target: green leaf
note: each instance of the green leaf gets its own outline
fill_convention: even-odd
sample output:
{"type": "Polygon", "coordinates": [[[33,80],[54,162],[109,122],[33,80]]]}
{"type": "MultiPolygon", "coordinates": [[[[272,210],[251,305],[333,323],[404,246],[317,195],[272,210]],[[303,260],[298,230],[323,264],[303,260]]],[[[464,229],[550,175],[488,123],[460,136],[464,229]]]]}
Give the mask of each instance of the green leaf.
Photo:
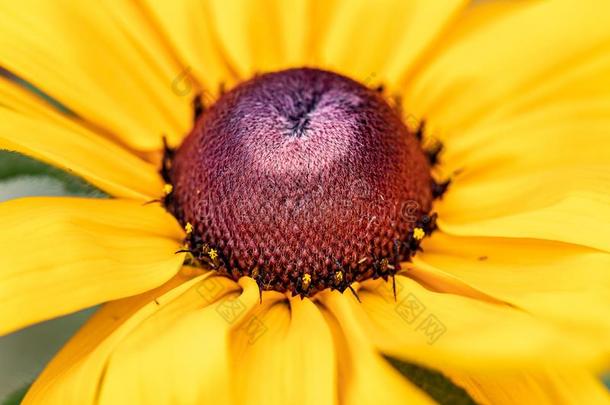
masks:
{"type": "Polygon", "coordinates": [[[19,153],[5,150],[0,150],[0,182],[4,182],[19,179],[37,177],[44,178],[50,178],[59,182],[65,189],[65,194],[98,198],[108,197],[105,193],[85,181],[79,177],[19,153]]]}
{"type": "Polygon", "coordinates": [[[417,365],[386,356],[385,357],[389,363],[404,376],[433,399],[440,404],[455,405],[476,405],[476,403],[464,389],[456,385],[440,372],[417,365]]]}
{"type": "Polygon", "coordinates": [[[32,384],[28,384],[15,391],[2,401],[2,405],[19,405],[25,396],[31,385],[32,384]]]}

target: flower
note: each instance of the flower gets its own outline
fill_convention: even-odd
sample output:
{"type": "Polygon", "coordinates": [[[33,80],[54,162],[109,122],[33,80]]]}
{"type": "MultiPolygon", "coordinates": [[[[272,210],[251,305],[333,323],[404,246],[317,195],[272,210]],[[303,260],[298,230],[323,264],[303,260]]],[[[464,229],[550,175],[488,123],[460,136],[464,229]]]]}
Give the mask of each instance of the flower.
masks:
{"type": "Polygon", "coordinates": [[[608,1],[493,2],[472,6],[466,1],[272,1],[264,8],[256,1],[102,1],[95,5],[75,0],[49,2],[30,0],[0,5],[0,68],[28,81],[62,104],[61,110],[5,78],[0,79],[0,147],[24,153],[75,173],[114,197],[110,199],[26,198],[0,204],[0,333],[8,333],[33,323],[108,301],[47,366],[30,390],[24,403],[350,403],[430,402],[430,398],[391,367],[382,354],[440,370],[482,403],[594,403],[608,398],[592,373],[607,365],[609,348],[610,178],[610,71],[608,1]],[[428,133],[443,142],[444,152],[435,177],[453,179],[443,199],[434,204],[440,230],[422,241],[423,250],[396,277],[396,299],[391,281],[366,280],[355,286],[360,302],[351,293],[326,290],[304,299],[266,290],[261,301],[255,280],[244,276],[238,283],[209,271],[183,265],[185,253],[177,254],[187,232],[159,205],[144,203],[173,193],[158,173],[162,162],[162,133],[176,147],[192,127],[192,98],[203,91],[205,103],[255,74],[308,65],[341,73],[372,87],[383,83],[386,93],[398,95],[406,124],[426,118],[428,133]]]}

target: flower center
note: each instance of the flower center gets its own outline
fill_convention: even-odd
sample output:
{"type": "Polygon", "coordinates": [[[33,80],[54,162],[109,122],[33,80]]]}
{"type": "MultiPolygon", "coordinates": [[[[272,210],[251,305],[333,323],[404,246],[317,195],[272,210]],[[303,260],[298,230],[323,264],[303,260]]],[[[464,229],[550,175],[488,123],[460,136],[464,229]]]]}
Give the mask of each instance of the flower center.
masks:
{"type": "Polygon", "coordinates": [[[302,68],[259,75],[224,94],[200,116],[193,130],[171,158],[171,167],[166,174],[174,189],[165,201],[167,207],[187,229],[187,248],[197,261],[235,279],[245,275],[253,277],[261,288],[309,296],[325,288],[344,290],[353,282],[378,277],[388,278],[398,271],[400,262],[411,258],[423,237],[434,229],[434,216],[429,215],[434,195],[429,161],[416,136],[409,132],[398,114],[379,93],[343,76],[326,71],[302,68]]]}

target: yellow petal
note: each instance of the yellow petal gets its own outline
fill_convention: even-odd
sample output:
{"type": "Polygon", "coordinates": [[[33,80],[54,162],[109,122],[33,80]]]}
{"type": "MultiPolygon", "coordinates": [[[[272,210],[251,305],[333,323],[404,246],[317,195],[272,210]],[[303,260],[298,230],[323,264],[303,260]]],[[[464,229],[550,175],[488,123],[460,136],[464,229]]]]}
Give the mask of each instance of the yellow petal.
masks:
{"type": "Polygon", "coordinates": [[[606,147],[610,134],[610,28],[597,17],[609,8],[607,2],[578,2],[570,0],[547,2],[493,2],[475,7],[444,42],[433,62],[412,81],[413,87],[407,90],[410,108],[419,109],[418,115],[429,117],[436,127],[430,133],[444,139],[446,150],[442,157],[444,172],[460,171],[444,201],[437,205],[444,229],[448,232],[474,236],[523,237],[555,240],[608,249],[606,186],[610,165],[610,148],[606,147]],[[545,49],[545,58],[537,57],[541,49],[545,49]]]}
{"type": "Polygon", "coordinates": [[[184,257],[173,254],[179,248],[182,232],[175,220],[160,207],[144,206],[140,203],[116,200],[61,198],[28,198],[13,200],[0,204],[0,222],[3,226],[0,237],[0,334],[4,334],[33,323],[79,310],[105,301],[140,293],[163,283],[176,273],[184,257]]]}
{"type": "Polygon", "coordinates": [[[229,403],[230,378],[227,339],[231,325],[224,320],[216,309],[219,300],[237,296],[248,307],[259,302],[256,286],[240,295],[237,284],[227,279],[207,273],[201,276],[179,276],[154,291],[109,303],[97,312],[48,365],[29,391],[24,403],[66,404],[121,403],[205,403],[206,398],[213,399],[215,404],[229,403]]]}
{"type": "Polygon", "coordinates": [[[231,347],[233,391],[235,403],[268,404],[336,404],[338,399],[336,357],[332,334],[321,312],[311,300],[298,298],[270,301],[265,295],[263,305],[257,305],[249,316],[237,327],[233,330],[231,347]]]}
{"type": "Polygon", "coordinates": [[[424,244],[424,251],[416,256],[412,267],[408,272],[411,276],[430,282],[452,276],[474,289],[525,310],[538,317],[548,319],[574,329],[588,329],[593,334],[610,337],[610,323],[607,312],[610,302],[610,254],[596,250],[562,243],[525,239],[483,238],[457,237],[438,232],[424,244]]]}
{"type": "Polygon", "coordinates": [[[191,99],[172,90],[172,82],[182,70],[160,36],[135,3],[124,0],[116,1],[103,1],[94,7],[76,0],[62,0],[52,5],[42,0],[26,0],[18,4],[5,2],[0,7],[0,51],[3,67],[31,82],[88,121],[118,137],[131,147],[141,150],[160,149],[164,133],[174,145],[189,130],[191,119],[191,99]]]}
{"type": "Polygon", "coordinates": [[[339,364],[339,380],[340,402],[348,404],[393,404],[397,403],[430,404],[435,403],[427,396],[396,371],[375,349],[366,335],[355,315],[352,304],[352,297],[335,292],[322,292],[319,297],[325,309],[325,313],[334,336],[339,364]]]}
{"type": "MultiPolygon", "coordinates": [[[[234,69],[227,60],[212,25],[212,19],[206,2],[195,0],[166,1],[142,0],[142,3],[167,39],[177,51],[185,68],[183,72],[172,84],[177,91],[186,95],[194,96],[198,84],[205,86],[207,96],[215,97],[219,88],[220,84],[231,85],[237,78],[234,69]]],[[[207,103],[214,100],[207,98],[207,103]]]]}
{"type": "MultiPolygon", "coordinates": [[[[559,96],[550,102],[528,106],[528,111],[520,112],[515,116],[483,124],[462,133],[456,133],[445,140],[445,151],[442,156],[442,169],[448,173],[459,170],[460,174],[456,179],[461,183],[470,183],[508,177],[539,173],[549,169],[577,167],[585,165],[607,165],[610,160],[610,149],[607,145],[610,138],[610,85],[605,96],[563,98],[559,96]]],[[[580,89],[591,83],[598,83],[595,77],[578,84],[580,89]]],[[[610,71],[610,62],[607,70],[610,71]]]]}
{"type": "MultiPolygon", "coordinates": [[[[232,379],[228,363],[229,347],[227,343],[229,333],[234,323],[249,315],[250,310],[259,302],[258,288],[251,278],[242,294],[232,293],[224,297],[219,305],[209,306],[195,286],[170,302],[151,319],[134,330],[115,350],[108,361],[99,397],[101,404],[134,403],[181,404],[230,403],[232,379]],[[239,310],[228,309],[231,318],[227,319],[221,309],[227,302],[239,306],[239,310]],[[157,370],[160,364],[164,370],[157,370]],[[172,385],[167,389],[169,381],[172,385]]],[[[160,306],[165,305],[161,299],[160,306]]]]}
{"type": "Polygon", "coordinates": [[[516,238],[531,238],[563,242],[590,247],[610,252],[610,166],[606,164],[598,166],[588,166],[584,164],[577,168],[556,168],[527,175],[522,175],[471,182],[461,182],[457,179],[451,190],[436,207],[439,213],[439,225],[446,233],[464,236],[486,236],[516,238]]]}
{"type": "Polygon", "coordinates": [[[501,122],[525,112],[543,108],[545,104],[586,100],[595,95],[608,94],[610,87],[609,69],[610,27],[601,16],[610,14],[610,3],[604,0],[582,2],[575,0],[557,0],[534,2],[488,2],[472,7],[469,13],[439,42],[435,53],[424,67],[405,84],[405,97],[407,110],[420,117],[425,117],[448,136],[463,137],[466,129],[486,121],[501,122]]]}
{"type": "Polygon", "coordinates": [[[46,106],[30,94],[10,83],[0,79],[0,103],[7,106],[0,105],[0,148],[17,151],[43,161],[77,175],[110,194],[116,196],[145,200],[149,200],[159,195],[162,186],[162,182],[156,167],[116,144],[46,106]]]}
{"type": "Polygon", "coordinates": [[[607,389],[595,376],[583,371],[564,370],[560,371],[549,371],[533,373],[521,373],[510,375],[474,375],[446,372],[457,384],[465,388],[478,404],[510,405],[515,404],[530,405],[572,405],[589,404],[593,405],[610,403],[610,396],[607,389]]]}
{"type": "Polygon", "coordinates": [[[322,65],[337,70],[369,84],[383,82],[391,87],[395,87],[401,77],[414,68],[418,61],[469,2],[461,0],[444,1],[440,0],[385,0],[381,1],[352,0],[339,2],[336,9],[329,7],[327,13],[332,13],[328,23],[327,32],[317,41],[319,58],[322,65]]]}
{"type": "Polygon", "coordinates": [[[359,292],[362,303],[352,302],[352,309],[366,328],[368,334],[382,352],[405,360],[428,365],[434,368],[451,367],[473,370],[527,370],[548,365],[562,366],[571,365],[598,367],[608,359],[608,336],[596,334],[599,330],[573,329],[568,325],[557,324],[517,308],[449,293],[435,292],[406,277],[399,275],[396,279],[398,299],[394,300],[391,281],[386,283],[381,280],[364,282],[359,292]]]}
{"type": "Polygon", "coordinates": [[[309,10],[314,5],[304,0],[293,0],[289,1],[269,0],[262,2],[255,0],[212,0],[207,3],[212,25],[216,33],[223,51],[240,76],[247,78],[254,74],[289,67],[301,66],[307,63],[307,52],[308,37],[315,33],[309,32],[311,28],[309,10]]]}
{"type": "Polygon", "coordinates": [[[26,89],[21,85],[17,83],[15,79],[0,74],[0,107],[10,109],[23,114],[49,120],[56,122],[63,120],[63,122],[73,122],[66,117],[68,116],[58,112],[58,109],[51,107],[49,102],[42,97],[26,89]]]}

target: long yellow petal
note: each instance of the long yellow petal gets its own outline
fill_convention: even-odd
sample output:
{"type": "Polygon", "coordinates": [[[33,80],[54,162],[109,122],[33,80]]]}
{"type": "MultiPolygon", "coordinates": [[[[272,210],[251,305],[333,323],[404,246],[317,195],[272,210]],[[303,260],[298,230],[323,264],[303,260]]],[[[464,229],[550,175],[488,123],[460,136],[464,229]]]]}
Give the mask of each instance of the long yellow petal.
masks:
{"type": "Polygon", "coordinates": [[[249,315],[250,310],[258,303],[258,288],[252,279],[242,293],[232,293],[224,296],[218,305],[209,305],[198,289],[203,287],[195,285],[176,299],[169,301],[164,309],[163,298],[159,301],[161,308],[150,320],[142,324],[120,343],[108,360],[99,397],[100,404],[114,404],[122,402],[135,404],[142,403],[172,404],[231,403],[232,376],[229,370],[229,357],[228,335],[234,323],[249,315]],[[239,305],[242,309],[240,313],[231,312],[230,322],[223,316],[222,305],[239,305]],[[169,389],[157,389],[170,383],[169,389]],[[162,370],[157,369],[162,364],[162,370]]]}
{"type": "Polygon", "coordinates": [[[51,107],[49,102],[31,91],[26,89],[23,85],[17,83],[15,78],[11,78],[0,74],[0,107],[10,109],[23,114],[56,122],[60,121],[67,122],[72,122],[66,115],[59,113],[57,107],[51,107]]]}
{"type": "Polygon", "coordinates": [[[590,247],[610,252],[610,164],[592,166],[582,165],[578,167],[555,168],[528,175],[518,175],[502,178],[469,182],[460,182],[458,178],[452,188],[436,207],[439,213],[439,225],[446,233],[464,236],[485,236],[515,238],[531,238],[563,242],[590,247]]]}
{"type": "Polygon", "coordinates": [[[339,1],[336,8],[329,7],[327,13],[331,14],[326,31],[321,32],[317,45],[318,62],[323,65],[349,75],[368,84],[383,82],[391,88],[395,88],[400,78],[416,66],[418,61],[469,2],[461,0],[444,1],[440,0],[385,0],[379,1],[359,0],[339,1]]]}
{"type": "Polygon", "coordinates": [[[155,166],[139,158],[132,153],[45,105],[30,94],[5,80],[0,79],[0,148],[17,151],[41,160],[82,177],[97,187],[114,196],[144,200],[149,200],[160,195],[163,184],[155,166]]]}
{"type": "Polygon", "coordinates": [[[191,116],[191,99],[172,89],[172,82],[183,69],[140,9],[132,2],[124,0],[115,1],[105,0],[93,7],[78,0],[61,0],[52,4],[42,0],[26,0],[19,3],[4,2],[0,7],[0,50],[2,66],[32,83],[71,109],[86,120],[122,139],[125,143],[138,150],[155,150],[162,146],[162,135],[167,135],[171,143],[177,143],[190,128],[191,116]]]}
{"type": "MultiPolygon", "coordinates": [[[[460,171],[456,181],[468,184],[480,181],[539,173],[549,169],[562,168],[575,168],[586,165],[608,165],[610,161],[610,149],[607,145],[610,138],[610,85],[607,94],[587,97],[573,95],[573,99],[559,97],[550,102],[528,106],[529,110],[519,113],[512,117],[482,124],[463,133],[458,133],[445,139],[445,151],[442,156],[442,169],[448,173],[460,171]]],[[[598,82],[594,77],[587,81],[583,81],[579,88],[598,82]]]]}
{"type": "Polygon", "coordinates": [[[311,28],[311,18],[309,9],[314,3],[303,0],[292,0],[288,1],[274,0],[259,1],[255,0],[212,0],[207,2],[207,10],[223,51],[230,62],[240,76],[246,78],[256,73],[262,73],[288,67],[296,67],[307,64],[307,52],[308,36],[312,35],[311,28]]]}
{"type": "Polygon", "coordinates": [[[271,302],[266,295],[262,305],[257,305],[249,316],[237,327],[233,330],[231,348],[233,390],[235,403],[268,404],[336,404],[339,397],[337,382],[337,359],[332,334],[321,312],[311,300],[295,297],[289,300],[285,298],[271,302]]]}
{"type": "Polygon", "coordinates": [[[365,405],[401,403],[418,404],[430,404],[434,403],[430,398],[397,372],[376,350],[366,335],[351,306],[352,297],[347,295],[349,291],[343,295],[336,292],[322,292],[319,297],[335,339],[339,364],[339,387],[341,403],[365,405]]]}
{"type": "Polygon", "coordinates": [[[461,235],[535,238],[566,242],[608,250],[610,243],[607,191],[610,180],[610,149],[607,145],[610,133],[610,28],[597,17],[608,10],[608,3],[595,1],[586,3],[567,0],[544,2],[493,2],[475,7],[443,43],[432,63],[416,75],[407,89],[408,110],[419,109],[418,115],[428,117],[433,127],[430,134],[444,139],[446,153],[442,155],[442,170],[447,173],[459,171],[443,201],[437,205],[444,231],[461,235]],[[538,57],[539,49],[545,49],[545,57],[538,57]]]}
{"type": "Polygon", "coordinates": [[[446,276],[453,277],[476,290],[525,310],[538,317],[545,318],[572,328],[587,329],[599,335],[610,335],[610,321],[606,310],[610,305],[610,254],[598,250],[562,243],[525,239],[455,237],[439,232],[424,243],[424,251],[416,256],[408,274],[435,286],[442,291],[446,289],[441,280],[446,280],[446,276]]]}
{"type": "Polygon", "coordinates": [[[587,372],[575,370],[563,370],[561,371],[545,371],[534,373],[520,373],[509,375],[498,374],[474,375],[446,372],[457,384],[465,388],[477,403],[484,405],[510,405],[514,404],[527,405],[579,405],[583,404],[600,405],[610,404],[610,394],[597,377],[587,372]]]}
{"type": "Polygon", "coordinates": [[[196,0],[162,1],[150,0],[140,0],[140,1],[162,33],[177,51],[185,68],[183,72],[172,84],[176,90],[185,95],[195,96],[195,92],[202,90],[198,86],[205,87],[207,102],[213,101],[221,84],[230,85],[236,80],[235,71],[229,62],[213,28],[211,15],[207,7],[207,2],[196,0]]]}
{"type": "MultiPolygon", "coordinates": [[[[429,58],[429,62],[405,82],[404,91],[406,109],[419,117],[426,117],[442,136],[460,138],[467,136],[467,129],[485,123],[502,122],[525,113],[561,103],[569,115],[570,102],[586,101],[605,93],[606,101],[610,90],[610,57],[610,28],[602,16],[610,14],[610,3],[604,0],[582,2],[574,0],[523,2],[485,2],[472,8],[436,47],[435,54],[429,58]]],[[[555,118],[561,119],[556,110],[555,118]]]]}
{"type": "MultiPolygon", "coordinates": [[[[171,382],[178,384],[192,382],[181,390],[184,399],[199,392],[203,395],[212,392],[217,395],[218,403],[223,403],[221,396],[227,399],[228,385],[228,356],[221,343],[228,333],[228,326],[214,309],[217,301],[233,295],[240,290],[236,283],[224,278],[219,278],[210,273],[198,275],[189,269],[185,270],[159,288],[140,295],[111,302],[100,309],[71,340],[50,363],[33,385],[23,403],[74,404],[112,403],[113,395],[125,394],[121,399],[132,398],[140,393],[142,401],[148,396],[153,397],[155,403],[161,403],[175,392],[166,388],[162,393],[157,388],[140,392],[136,381],[143,383],[147,380],[165,386],[171,382]],[[117,378],[132,367],[133,355],[140,356],[145,361],[155,343],[155,337],[159,337],[159,345],[166,344],[169,337],[180,331],[185,332],[179,325],[183,315],[189,315],[192,320],[204,321],[191,324],[194,328],[203,328],[207,333],[197,343],[190,346],[180,346],[174,345],[158,355],[170,357],[159,357],[153,366],[140,368],[121,381],[117,378]],[[115,354],[142,338],[142,352],[135,351],[124,358],[115,354]],[[180,348],[186,356],[197,351],[197,357],[171,359],[180,348]],[[118,385],[121,389],[114,394],[110,388],[118,385]],[[188,374],[195,369],[201,370],[202,374],[188,374]],[[192,380],[206,375],[208,378],[192,380]],[[212,359],[219,360],[211,365],[212,359]],[[159,382],[157,378],[166,378],[159,382]]],[[[188,338],[188,334],[176,340],[188,338]]]]}
{"type": "Polygon", "coordinates": [[[161,208],[153,206],[144,206],[140,203],[116,200],[61,198],[28,198],[13,200],[0,204],[0,222],[3,226],[0,237],[0,334],[5,334],[30,324],[72,312],[110,300],[140,293],[163,283],[175,274],[184,258],[173,253],[179,248],[182,232],[174,219],[161,208]]]}
{"type": "Polygon", "coordinates": [[[599,367],[607,361],[610,351],[608,336],[596,330],[573,328],[568,325],[553,322],[509,305],[485,301],[456,294],[431,291],[409,278],[399,275],[396,279],[396,301],[393,295],[392,283],[379,280],[365,282],[359,292],[362,303],[352,302],[352,310],[366,329],[368,334],[382,352],[409,361],[425,364],[434,368],[450,367],[465,370],[530,370],[545,366],[564,366],[571,365],[599,367]]]}

